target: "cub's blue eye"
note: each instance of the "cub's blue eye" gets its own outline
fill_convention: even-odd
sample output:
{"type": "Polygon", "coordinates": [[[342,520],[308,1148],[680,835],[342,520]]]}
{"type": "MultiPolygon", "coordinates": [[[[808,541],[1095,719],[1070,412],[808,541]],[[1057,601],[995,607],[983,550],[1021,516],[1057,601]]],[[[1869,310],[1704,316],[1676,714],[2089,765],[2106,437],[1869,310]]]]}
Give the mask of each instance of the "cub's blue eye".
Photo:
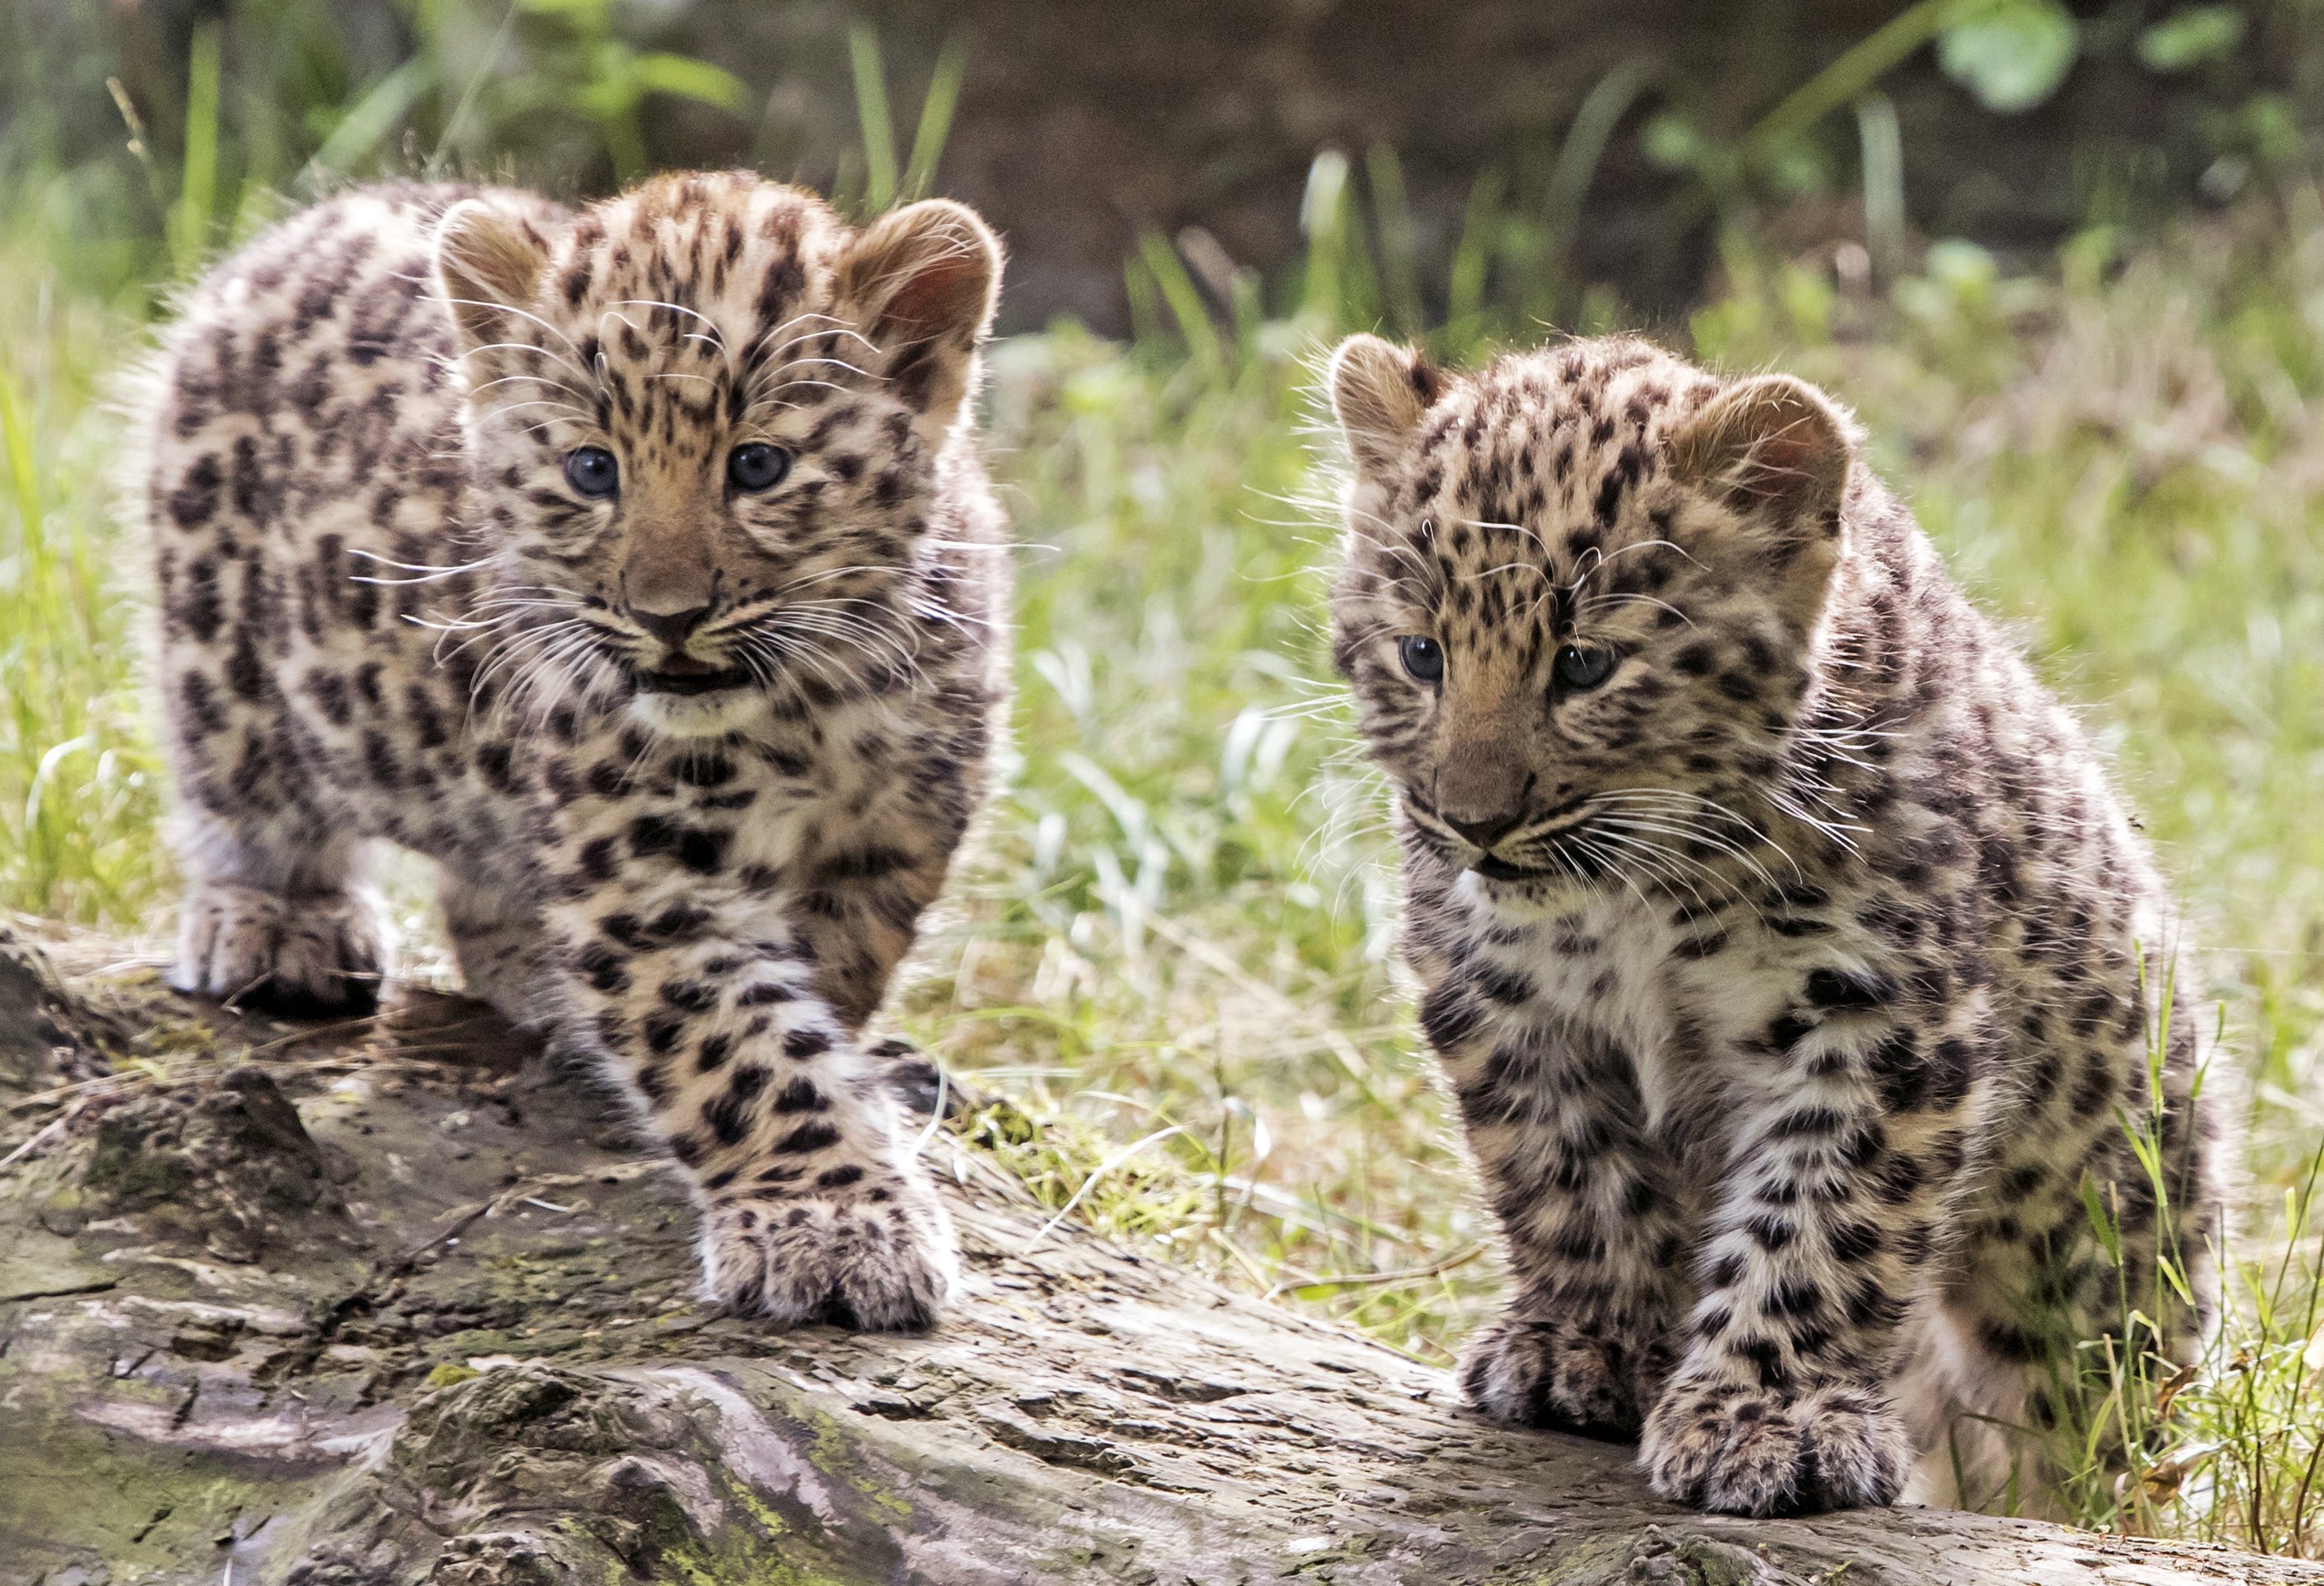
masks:
{"type": "Polygon", "coordinates": [[[1399,655],[1405,669],[1416,680],[1434,685],[1442,681],[1444,670],[1444,656],[1439,644],[1433,639],[1416,635],[1401,637],[1398,641],[1399,655]]]}
{"type": "Polygon", "coordinates": [[[1603,683],[1615,669],[1619,658],[1613,650],[1605,647],[1568,644],[1560,649],[1554,660],[1554,675],[1560,685],[1571,690],[1587,690],[1603,683]]]}
{"type": "Polygon", "coordinates": [[[791,466],[791,454],[783,448],[761,442],[749,442],[735,447],[730,455],[727,468],[728,483],[737,491],[753,493],[770,489],[786,476],[791,466]]]}
{"type": "Polygon", "coordinates": [[[619,482],[618,464],[613,453],[602,447],[583,446],[567,454],[564,463],[564,475],[568,484],[579,494],[593,499],[609,498],[617,492],[619,482]]]}

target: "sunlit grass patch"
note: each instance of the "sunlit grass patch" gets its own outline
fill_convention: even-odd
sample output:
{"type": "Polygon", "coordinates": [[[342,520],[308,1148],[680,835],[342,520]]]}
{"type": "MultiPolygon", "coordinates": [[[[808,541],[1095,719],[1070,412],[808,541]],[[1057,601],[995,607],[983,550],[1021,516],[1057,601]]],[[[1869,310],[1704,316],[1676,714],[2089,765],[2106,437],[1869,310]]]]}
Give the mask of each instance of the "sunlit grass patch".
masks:
{"type": "Polygon", "coordinates": [[[2312,1557],[2324,1546],[2324,1263],[2318,1259],[2318,1157],[2299,1183],[2286,1188],[2275,1214],[2244,1230],[2222,1271],[2222,1325],[2199,1360],[2185,1368],[2129,1351],[2113,1338],[2083,1344],[2083,1369],[2094,1413],[2080,1428],[2082,1459],[2067,1481],[2075,1517],[2100,1528],[2195,1537],[2262,1551],[2312,1557]],[[2128,1459],[2107,1456],[2127,1443],[2128,1459]]]}

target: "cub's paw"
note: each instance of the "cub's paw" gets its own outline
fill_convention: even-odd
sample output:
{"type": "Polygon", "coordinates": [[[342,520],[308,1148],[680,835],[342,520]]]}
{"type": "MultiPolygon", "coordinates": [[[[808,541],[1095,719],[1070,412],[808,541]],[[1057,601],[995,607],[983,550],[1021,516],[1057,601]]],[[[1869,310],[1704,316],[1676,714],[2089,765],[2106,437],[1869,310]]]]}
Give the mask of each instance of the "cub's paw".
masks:
{"type": "Polygon", "coordinates": [[[214,998],[233,1006],[295,1018],[363,1015],[376,1010],[386,950],[376,910],[345,894],[290,898],[233,882],[204,881],[191,888],[182,908],[177,960],[171,979],[179,989],[214,998]]]}
{"type": "Polygon", "coordinates": [[[1913,1449],[1903,1427],[1881,1396],[1858,1388],[1830,1385],[1807,1390],[1771,1390],[1696,1383],[1676,1386],[1653,1408],[1642,1442],[1641,1461],[1653,1489],[1663,1497],[1711,1510],[1762,1517],[1890,1504],[1895,1499],[1911,1468],[1913,1449]]]}
{"type": "Polygon", "coordinates": [[[447,873],[438,886],[447,929],[466,991],[472,997],[490,1003],[513,1025],[536,1028],[548,1022],[545,926],[538,913],[494,891],[447,873]]]}
{"type": "Polygon", "coordinates": [[[1506,1423],[1570,1432],[1613,1442],[1635,1442],[1639,1431],[1640,1406],[1658,1371],[1659,1346],[1630,1342],[1606,1327],[1551,1319],[1505,1316],[1476,1335],[1464,1354],[1459,1376],[1465,1398],[1481,1413],[1506,1423]]]}
{"type": "Polygon", "coordinates": [[[846,1198],[740,1198],[715,1202],[706,1214],[700,1240],[707,1294],[739,1312],[786,1322],[818,1322],[867,1331],[910,1331],[932,1324],[957,1278],[954,1238],[948,1220],[925,1185],[883,1174],[853,1186],[846,1198]]]}

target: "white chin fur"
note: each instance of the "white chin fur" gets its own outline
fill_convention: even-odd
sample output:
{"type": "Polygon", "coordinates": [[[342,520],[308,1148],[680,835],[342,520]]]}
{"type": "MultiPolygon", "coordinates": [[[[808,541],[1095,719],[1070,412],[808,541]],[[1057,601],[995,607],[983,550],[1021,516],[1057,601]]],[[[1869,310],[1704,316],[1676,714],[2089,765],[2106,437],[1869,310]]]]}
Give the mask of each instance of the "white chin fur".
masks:
{"type": "Polygon", "coordinates": [[[1569,912],[1577,902],[1590,899],[1590,890],[1568,877],[1555,876],[1522,884],[1494,883],[1473,870],[1464,870],[1454,881],[1454,894],[1467,904],[1484,908],[1511,919],[1542,917],[1569,912]]]}
{"type": "Polygon", "coordinates": [[[730,689],[706,695],[689,696],[645,692],[633,696],[628,707],[633,719],[651,730],[669,737],[701,737],[724,735],[747,724],[761,709],[762,696],[753,689],[730,689]]]}

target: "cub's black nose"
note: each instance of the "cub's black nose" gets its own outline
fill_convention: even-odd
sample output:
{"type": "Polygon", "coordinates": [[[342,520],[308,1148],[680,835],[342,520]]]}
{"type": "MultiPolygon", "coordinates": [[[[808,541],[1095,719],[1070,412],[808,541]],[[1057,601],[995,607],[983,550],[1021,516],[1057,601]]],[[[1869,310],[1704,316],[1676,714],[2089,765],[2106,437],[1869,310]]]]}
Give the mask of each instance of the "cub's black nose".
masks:
{"type": "Polygon", "coordinates": [[[1522,812],[1508,812],[1475,820],[1462,819],[1445,813],[1443,817],[1445,824],[1465,839],[1481,848],[1489,849],[1500,839],[1521,824],[1522,812]]]}
{"type": "Polygon", "coordinates": [[[707,604],[683,611],[663,613],[632,608],[629,613],[632,621],[666,646],[674,650],[682,647],[688,637],[709,614],[711,608],[707,604]]]}

